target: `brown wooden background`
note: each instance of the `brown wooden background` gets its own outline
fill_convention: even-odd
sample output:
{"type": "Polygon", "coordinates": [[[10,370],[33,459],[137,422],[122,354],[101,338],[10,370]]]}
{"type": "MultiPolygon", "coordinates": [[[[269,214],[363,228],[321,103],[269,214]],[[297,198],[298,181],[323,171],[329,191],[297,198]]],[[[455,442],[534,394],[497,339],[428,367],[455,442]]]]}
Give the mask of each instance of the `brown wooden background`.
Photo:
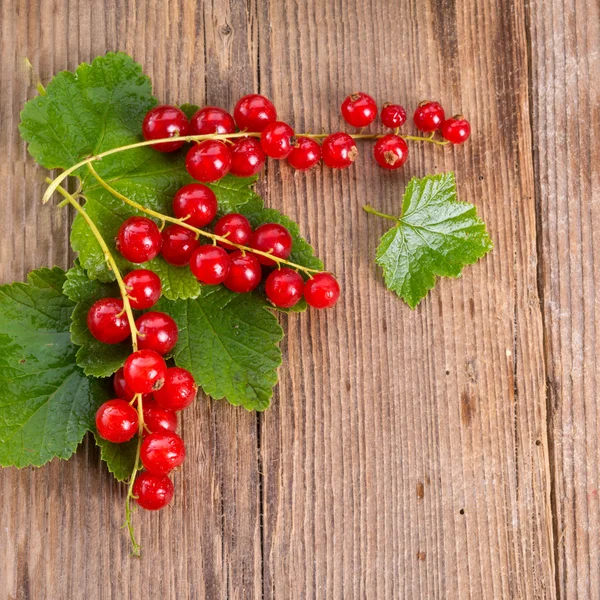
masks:
{"type": "Polygon", "coordinates": [[[592,232],[600,230],[600,8],[596,0],[244,0],[236,1],[0,0],[0,283],[23,279],[35,266],[70,265],[68,213],[40,204],[42,171],[29,158],[16,130],[20,108],[36,92],[22,59],[27,55],[44,82],[56,72],[115,48],[131,53],[152,77],[156,95],[167,102],[213,103],[231,108],[240,95],[257,90],[273,98],[281,115],[299,130],[334,130],[343,125],[337,109],[345,94],[360,89],[410,107],[428,96],[442,101],[449,113],[461,111],[471,119],[475,134],[466,146],[454,149],[415,147],[402,173],[386,174],[375,166],[366,145],[354,168],[341,173],[319,168],[305,175],[271,162],[258,187],[268,203],[294,218],[345,288],[336,311],[284,317],[284,361],[272,408],[261,416],[202,398],[182,424],[190,455],[177,480],[175,504],[166,513],[136,516],[144,547],[142,560],[130,559],[127,536],[122,532],[124,491],[105,470],[90,439],[70,462],[55,462],[41,469],[0,471],[0,594],[9,599],[266,598],[451,598],[600,598],[599,422],[597,400],[600,377],[600,249],[592,232]],[[414,313],[386,289],[371,259],[386,223],[361,212],[365,202],[394,213],[409,177],[455,168],[461,197],[476,203],[497,245],[493,253],[457,280],[443,280],[414,313]]]}

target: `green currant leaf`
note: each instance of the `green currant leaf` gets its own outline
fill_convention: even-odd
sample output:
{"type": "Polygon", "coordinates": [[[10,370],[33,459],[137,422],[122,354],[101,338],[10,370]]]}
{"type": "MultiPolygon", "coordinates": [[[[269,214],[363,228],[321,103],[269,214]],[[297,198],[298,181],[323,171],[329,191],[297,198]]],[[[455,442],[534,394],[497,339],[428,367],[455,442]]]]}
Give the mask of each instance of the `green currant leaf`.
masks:
{"type": "Polygon", "coordinates": [[[122,482],[128,480],[132,473],[135,461],[138,440],[137,436],[128,442],[120,444],[112,443],[102,438],[94,431],[95,440],[101,451],[101,459],[105,462],[110,473],[112,473],[117,480],[122,482]]]}
{"type": "Polygon", "coordinates": [[[397,220],[397,225],[383,235],[376,256],[376,263],[383,268],[386,286],[414,308],[435,284],[437,276],[459,277],[464,266],[474,263],[492,249],[493,245],[483,222],[477,215],[475,205],[457,200],[454,173],[426,176],[422,179],[412,178],[408,185],[404,197],[401,216],[397,220]]]}
{"type": "Polygon", "coordinates": [[[75,304],[61,292],[66,278],[63,270],[56,268],[36,270],[29,275],[28,282],[0,286],[0,415],[0,465],[22,467],[30,465],[40,466],[55,457],[67,459],[74,453],[87,430],[93,427],[95,409],[107,398],[106,389],[96,380],[87,378],[75,362],[76,347],[71,342],[69,332],[70,317],[75,304]]]}
{"type": "Polygon", "coordinates": [[[179,326],[179,339],[174,351],[174,359],[177,365],[189,370],[206,393],[216,399],[226,398],[232,405],[241,405],[250,410],[263,410],[268,407],[273,387],[277,381],[277,369],[281,363],[281,352],[278,345],[284,334],[275,316],[266,308],[263,300],[251,294],[236,294],[220,286],[206,286],[199,298],[174,302],[162,299],[156,307],[171,315],[179,326]]]}

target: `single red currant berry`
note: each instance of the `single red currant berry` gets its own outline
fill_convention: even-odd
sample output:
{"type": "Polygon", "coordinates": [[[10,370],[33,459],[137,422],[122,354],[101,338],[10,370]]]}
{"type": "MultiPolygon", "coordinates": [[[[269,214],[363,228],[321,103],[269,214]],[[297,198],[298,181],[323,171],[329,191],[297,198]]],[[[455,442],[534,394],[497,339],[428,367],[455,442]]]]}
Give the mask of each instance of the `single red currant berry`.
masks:
{"type": "Polygon", "coordinates": [[[235,121],[239,129],[243,131],[256,132],[262,132],[266,126],[276,121],[277,117],[276,109],[270,100],[263,96],[258,94],[250,94],[241,98],[237,103],[234,110],[234,115],[235,121]]]}
{"type": "Polygon", "coordinates": [[[130,334],[130,326],[124,310],[122,299],[112,298],[102,298],[94,303],[88,312],[87,319],[87,325],[90,332],[97,340],[106,344],[116,344],[124,341],[130,334]]]}
{"type": "MultiPolygon", "coordinates": [[[[174,106],[162,105],[150,110],[145,117],[142,126],[143,135],[145,140],[152,140],[173,137],[177,137],[188,136],[190,127],[188,120],[185,114],[178,108],[174,106]]],[[[172,152],[184,146],[185,140],[174,142],[165,142],[152,145],[152,148],[161,152],[172,152]]]]}
{"type": "Polygon", "coordinates": [[[223,134],[235,133],[235,123],[232,116],[228,112],[221,108],[212,106],[206,106],[197,111],[190,120],[190,130],[192,135],[223,134]]]}
{"type": "Polygon", "coordinates": [[[354,161],[358,155],[358,151],[355,143],[351,136],[343,132],[339,132],[330,135],[323,141],[322,148],[322,154],[324,163],[331,168],[337,168],[341,169],[349,167],[354,161]]]}
{"type": "Polygon", "coordinates": [[[276,307],[289,308],[295,305],[302,297],[304,286],[303,278],[295,271],[289,268],[283,268],[273,271],[266,279],[265,288],[266,294],[269,299],[276,307]]]}
{"type": "Polygon", "coordinates": [[[116,247],[125,259],[133,263],[142,263],[151,260],[157,256],[160,251],[162,243],[160,231],[155,223],[150,219],[143,217],[132,217],[123,222],[119,230],[116,240],[116,247]]]}
{"type": "Polygon", "coordinates": [[[405,110],[401,105],[389,103],[384,103],[381,113],[381,120],[384,126],[393,129],[401,127],[406,121],[407,116],[405,110]]]}
{"type": "Polygon", "coordinates": [[[184,186],[176,192],[173,202],[173,211],[176,218],[185,219],[186,223],[194,227],[199,228],[205,227],[215,218],[218,208],[218,204],[217,199],[213,191],[205,185],[192,183],[184,186]]]}
{"type": "Polygon", "coordinates": [[[171,410],[164,409],[157,404],[155,400],[143,400],[143,413],[145,428],[150,431],[144,431],[144,435],[164,431],[170,431],[175,432],[178,424],[178,419],[176,413],[171,410]]]}
{"type": "MultiPolygon", "coordinates": [[[[123,373],[123,368],[118,369],[113,378],[113,388],[116,396],[128,402],[130,402],[134,399],[135,395],[130,389],[125,381],[123,373]]],[[[151,394],[145,394],[141,397],[143,401],[151,400],[152,398],[151,394]]]]}
{"type": "Polygon", "coordinates": [[[265,163],[266,157],[259,141],[254,138],[242,138],[231,147],[231,157],[232,159],[230,171],[231,174],[239,177],[249,177],[254,175],[261,171],[265,163]]]}
{"type": "Polygon", "coordinates": [[[168,476],[159,476],[151,474],[147,472],[143,472],[137,476],[133,486],[133,493],[139,506],[147,510],[158,510],[163,508],[171,502],[174,494],[174,485],[168,476]]]}
{"type": "Polygon", "coordinates": [[[230,259],[228,253],[222,248],[218,246],[208,245],[203,245],[196,249],[190,261],[190,268],[195,277],[202,283],[208,285],[214,285],[223,283],[228,274],[230,266],[230,259]]]}
{"type": "Polygon", "coordinates": [[[471,131],[469,122],[461,115],[457,115],[452,118],[444,121],[441,128],[442,136],[453,144],[460,144],[466,142],[470,135],[471,131]]]}
{"type": "Polygon", "coordinates": [[[304,290],[304,297],[309,306],[319,309],[329,308],[335,305],[340,295],[340,288],[338,283],[334,277],[328,273],[318,273],[306,282],[304,290]]]}
{"type": "Polygon", "coordinates": [[[137,411],[126,401],[120,398],[104,402],[96,413],[96,426],[98,433],[102,438],[114,443],[122,443],[131,440],[138,430],[138,418],[137,411]]]}
{"type": "Polygon", "coordinates": [[[261,146],[267,156],[276,159],[284,159],[289,155],[295,142],[294,134],[293,130],[287,123],[277,121],[264,128],[261,134],[261,146]]]}
{"type": "Polygon", "coordinates": [[[162,431],[147,435],[143,441],[140,452],[140,458],[145,469],[150,473],[156,475],[166,475],[176,468],[182,465],[185,459],[185,446],[183,440],[175,433],[171,431],[162,431]]]}
{"type": "Polygon", "coordinates": [[[125,362],[123,369],[123,374],[128,387],[132,392],[137,393],[145,394],[153,392],[161,388],[163,384],[167,368],[164,360],[161,355],[152,350],[140,350],[131,354],[125,362]]]}
{"type": "Polygon", "coordinates": [[[377,106],[373,98],[367,94],[362,92],[357,92],[347,97],[342,104],[341,109],[343,117],[347,123],[354,127],[359,128],[365,127],[372,123],[376,117],[378,111],[377,106]]]}
{"type": "MultiPolygon", "coordinates": [[[[258,227],[253,233],[250,242],[250,247],[260,251],[269,253],[278,258],[287,259],[291,252],[293,240],[288,230],[283,226],[276,223],[267,223],[258,227]]],[[[256,257],[261,264],[269,266],[274,266],[276,262],[261,255],[256,254],[256,257]]]]}
{"type": "Polygon", "coordinates": [[[418,129],[424,132],[432,132],[438,130],[441,126],[445,118],[444,109],[438,102],[429,101],[425,101],[420,103],[415,111],[413,118],[415,124],[418,129]]]}
{"type": "Polygon", "coordinates": [[[161,312],[147,312],[138,318],[135,323],[139,333],[138,340],[138,347],[142,350],[146,349],[154,351],[161,355],[169,353],[174,347],[178,338],[178,329],[174,320],[168,314],[161,312]]]}
{"type": "Polygon", "coordinates": [[[192,254],[199,244],[195,233],[191,230],[177,224],[173,224],[165,228],[162,233],[163,240],[161,254],[167,263],[176,266],[183,266],[189,263],[192,254]]]}
{"type": "Polygon", "coordinates": [[[160,299],[162,287],[160,277],[155,273],[146,269],[137,269],[127,274],[123,279],[128,291],[130,304],[133,309],[141,310],[150,308],[160,299]]]}
{"type": "Polygon", "coordinates": [[[389,134],[379,139],[378,139],[374,147],[374,156],[378,164],[383,168],[389,170],[394,170],[400,168],[406,161],[408,157],[408,146],[406,142],[402,137],[393,134],[389,134]]]}
{"type": "Polygon", "coordinates": [[[321,147],[315,140],[301,136],[296,138],[296,142],[293,146],[291,151],[287,158],[288,163],[297,170],[304,171],[308,170],[315,166],[321,160],[321,147]]]}
{"type": "Polygon", "coordinates": [[[219,180],[228,173],[231,165],[231,155],[229,150],[224,143],[216,140],[206,140],[193,146],[188,152],[186,158],[186,167],[189,174],[195,179],[202,182],[213,182],[219,180]]]}
{"type": "Polygon", "coordinates": [[[237,293],[244,293],[249,292],[256,288],[261,280],[262,272],[260,264],[256,257],[252,254],[239,251],[235,251],[229,255],[231,260],[230,269],[227,277],[223,284],[229,289],[237,293]]]}
{"type": "Polygon", "coordinates": [[[176,411],[180,411],[190,406],[196,397],[197,389],[194,379],[190,372],[182,368],[176,367],[168,368],[165,378],[165,382],[162,388],[154,393],[154,398],[159,406],[165,409],[176,411]]]}
{"type": "MultiPolygon", "coordinates": [[[[225,237],[233,243],[244,246],[247,246],[252,235],[252,228],[247,218],[240,214],[236,213],[231,213],[224,216],[216,222],[214,230],[215,234],[221,237],[225,237]]],[[[236,248],[228,243],[219,241],[218,244],[224,248],[231,250],[236,248]]]]}

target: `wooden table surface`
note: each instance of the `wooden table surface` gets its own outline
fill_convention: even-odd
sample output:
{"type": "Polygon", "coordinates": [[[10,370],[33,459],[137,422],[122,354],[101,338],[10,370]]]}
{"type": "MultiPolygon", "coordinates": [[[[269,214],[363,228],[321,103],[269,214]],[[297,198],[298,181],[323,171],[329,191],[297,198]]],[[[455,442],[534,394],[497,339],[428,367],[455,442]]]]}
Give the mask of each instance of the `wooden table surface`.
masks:
{"type": "Polygon", "coordinates": [[[600,381],[600,244],[595,245],[593,231],[600,231],[600,5],[591,0],[272,0],[202,1],[184,0],[0,0],[0,229],[0,283],[23,279],[33,267],[71,264],[68,239],[71,214],[41,203],[43,172],[27,154],[17,130],[20,109],[36,88],[22,61],[26,55],[43,81],[111,49],[131,53],[152,77],[156,96],[167,102],[211,103],[230,108],[242,94],[258,90],[274,100],[281,115],[299,130],[333,131],[342,126],[338,107],[346,94],[359,89],[413,108],[421,98],[440,99],[451,114],[462,110],[474,126],[471,141],[460,148],[413,147],[410,160],[399,174],[384,173],[374,164],[366,145],[353,168],[342,172],[319,168],[305,175],[271,161],[257,188],[268,204],[292,216],[343,285],[344,294],[335,311],[282,317],[284,362],[271,409],[260,415],[201,397],[182,425],[190,456],[177,478],[177,499],[164,514],[135,514],[144,546],[141,560],[130,558],[128,537],[121,529],[125,491],[106,471],[90,438],[69,462],[54,461],[43,468],[0,471],[0,594],[9,599],[268,598],[387,599],[600,598],[599,420],[597,398],[600,381]],[[414,312],[385,288],[372,256],[386,223],[362,212],[366,202],[395,213],[409,177],[455,169],[460,197],[476,204],[495,242],[495,250],[457,280],[444,279],[414,312]]]}

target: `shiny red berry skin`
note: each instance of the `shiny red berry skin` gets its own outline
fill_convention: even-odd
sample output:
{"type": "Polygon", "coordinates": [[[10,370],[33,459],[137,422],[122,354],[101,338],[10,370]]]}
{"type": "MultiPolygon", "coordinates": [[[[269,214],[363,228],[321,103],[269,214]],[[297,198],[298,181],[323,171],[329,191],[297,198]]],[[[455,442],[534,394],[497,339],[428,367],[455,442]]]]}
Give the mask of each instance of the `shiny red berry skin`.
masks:
{"type": "MultiPolygon", "coordinates": [[[[190,131],[190,124],[185,114],[178,108],[174,106],[162,105],[150,110],[145,117],[142,126],[142,132],[145,140],[152,140],[173,137],[188,136],[190,131]]],[[[180,148],[184,145],[185,141],[178,141],[171,143],[165,142],[152,145],[152,148],[161,152],[171,152],[180,148]]]]}
{"type": "Polygon", "coordinates": [[[217,140],[206,140],[193,146],[188,152],[186,158],[186,168],[189,174],[195,179],[202,182],[213,182],[219,180],[228,173],[231,165],[231,155],[229,149],[224,143],[217,140]]]}
{"type": "Polygon", "coordinates": [[[145,469],[150,473],[156,475],[166,475],[176,468],[182,465],[185,459],[185,446],[183,440],[175,433],[171,431],[162,431],[147,435],[143,441],[140,452],[140,458],[145,469]]]}
{"type": "Polygon", "coordinates": [[[341,109],[343,117],[347,123],[354,127],[359,128],[365,127],[372,123],[377,116],[378,109],[376,103],[372,97],[363,92],[357,92],[347,97],[342,104],[341,109]]]}
{"type": "Polygon", "coordinates": [[[102,298],[94,303],[88,311],[87,320],[87,325],[90,332],[94,338],[106,344],[116,344],[124,341],[130,334],[130,326],[126,315],[123,309],[123,300],[115,298],[102,298]]]}
{"type": "Polygon", "coordinates": [[[445,118],[444,109],[438,102],[428,101],[420,103],[415,112],[413,117],[416,127],[423,132],[432,132],[440,129],[445,118]]]}
{"type": "Polygon", "coordinates": [[[389,134],[379,139],[378,139],[374,147],[374,156],[378,164],[383,168],[389,170],[394,170],[400,168],[406,161],[408,157],[408,146],[406,142],[402,137],[393,134],[389,134]]]}
{"type": "Polygon", "coordinates": [[[470,123],[460,115],[457,115],[450,119],[448,119],[443,122],[441,130],[442,136],[453,144],[461,144],[467,141],[471,132],[470,123]]]}
{"type": "MultiPolygon", "coordinates": [[[[250,242],[250,247],[263,252],[269,252],[275,257],[284,259],[288,258],[291,252],[293,240],[291,235],[285,227],[276,223],[267,223],[258,227],[253,233],[250,242]]],[[[263,256],[257,254],[256,257],[261,264],[269,266],[274,266],[276,262],[263,256]]]]}
{"type": "Polygon", "coordinates": [[[294,133],[293,129],[287,124],[283,122],[277,121],[264,128],[261,134],[261,146],[266,155],[275,159],[284,159],[289,155],[295,142],[294,133]]]}
{"type": "Polygon", "coordinates": [[[291,151],[287,158],[288,163],[295,169],[301,171],[306,171],[318,164],[321,158],[321,147],[315,140],[301,136],[296,138],[296,142],[293,146],[291,151]]]}
{"type": "Polygon", "coordinates": [[[304,280],[297,272],[289,268],[281,268],[270,273],[266,280],[265,287],[266,294],[269,299],[275,306],[283,308],[289,308],[295,305],[302,298],[304,286],[304,280]]]}
{"type": "Polygon", "coordinates": [[[123,279],[128,291],[130,304],[132,309],[141,310],[150,308],[160,299],[162,287],[160,277],[150,270],[144,269],[137,269],[127,274],[123,279]]]}
{"type": "Polygon", "coordinates": [[[266,126],[276,121],[277,117],[276,109],[270,100],[263,96],[258,94],[250,94],[241,98],[237,103],[234,110],[234,116],[236,124],[241,131],[258,132],[262,132],[266,126]]]}
{"type": "Polygon", "coordinates": [[[197,389],[194,379],[190,372],[180,367],[172,367],[167,370],[164,386],[154,394],[154,398],[158,405],[163,408],[174,411],[180,411],[190,406],[196,397],[197,389]]]}
{"type": "MultiPolygon", "coordinates": [[[[118,369],[113,378],[113,388],[115,393],[117,397],[130,402],[134,399],[135,394],[130,390],[125,381],[123,373],[123,368],[118,369]]],[[[151,394],[145,394],[142,398],[143,401],[149,400],[153,399],[152,398],[151,394]]]]}
{"type": "Polygon", "coordinates": [[[167,263],[176,266],[183,266],[189,263],[191,257],[195,249],[198,247],[199,243],[194,232],[180,225],[174,224],[165,228],[162,233],[163,240],[161,254],[167,263]]]}
{"type": "MultiPolygon", "coordinates": [[[[248,246],[252,233],[252,227],[247,218],[240,214],[236,213],[230,213],[219,219],[215,225],[214,232],[217,236],[225,237],[233,243],[244,246],[248,246]]],[[[218,244],[222,247],[231,250],[236,248],[228,243],[219,241],[218,244]]]]}
{"type": "Polygon", "coordinates": [[[158,405],[155,400],[143,400],[143,411],[144,423],[147,430],[144,431],[144,435],[157,432],[170,431],[175,432],[178,425],[178,418],[175,412],[163,408],[158,405]]]}
{"type": "Polygon", "coordinates": [[[393,129],[401,127],[406,122],[407,116],[405,109],[401,105],[388,103],[385,103],[381,111],[381,120],[384,126],[393,129]]]}
{"type": "Polygon", "coordinates": [[[255,255],[248,253],[244,254],[240,251],[235,251],[229,255],[231,262],[230,269],[227,277],[223,284],[229,289],[237,293],[246,293],[251,291],[259,285],[262,275],[262,270],[260,264],[255,255]]]}
{"type": "Polygon", "coordinates": [[[98,410],[96,414],[96,427],[99,435],[106,440],[115,443],[121,443],[126,442],[133,438],[138,430],[138,415],[136,410],[126,401],[120,398],[105,402],[98,410]]]}
{"type": "Polygon", "coordinates": [[[323,161],[328,167],[342,169],[351,166],[358,154],[358,151],[355,143],[351,136],[343,132],[339,132],[330,135],[323,141],[322,150],[323,161]]]}
{"type": "Polygon", "coordinates": [[[230,259],[228,253],[222,248],[218,246],[208,245],[203,245],[196,249],[190,261],[190,268],[195,277],[202,283],[208,285],[214,285],[222,283],[228,275],[230,264],[230,259]]]}
{"type": "Polygon", "coordinates": [[[116,247],[126,260],[136,264],[146,262],[156,257],[161,250],[162,240],[159,228],[152,220],[144,217],[132,217],[124,221],[119,230],[116,240],[116,247]]]}
{"type": "Polygon", "coordinates": [[[212,106],[206,106],[197,111],[190,120],[190,131],[192,135],[223,134],[235,133],[235,123],[232,116],[228,112],[221,108],[212,106]]]}
{"type": "Polygon", "coordinates": [[[266,160],[266,156],[259,141],[255,138],[242,138],[231,147],[231,157],[232,159],[230,171],[231,174],[239,177],[249,177],[254,175],[261,171],[266,160]]]}
{"type": "Polygon", "coordinates": [[[127,385],[131,391],[135,393],[147,394],[155,391],[161,388],[163,384],[167,369],[166,364],[161,355],[152,350],[139,350],[130,355],[125,362],[123,369],[123,375],[127,385]]]}
{"type": "Polygon", "coordinates": [[[178,329],[174,320],[165,312],[146,312],[135,321],[139,333],[138,340],[138,346],[140,350],[152,350],[161,355],[169,353],[174,347],[178,338],[178,329]]]}
{"type": "Polygon", "coordinates": [[[340,295],[340,288],[338,283],[334,277],[328,273],[317,273],[305,283],[304,294],[305,299],[309,306],[319,309],[329,308],[335,305],[340,295]]]}
{"type": "Polygon", "coordinates": [[[205,185],[192,183],[184,186],[177,191],[173,200],[173,212],[175,216],[180,219],[185,219],[186,223],[194,227],[199,228],[205,227],[215,218],[218,208],[218,204],[217,199],[213,191],[205,185]]]}
{"type": "Polygon", "coordinates": [[[147,472],[143,472],[137,476],[133,486],[133,493],[139,506],[144,509],[149,510],[160,510],[170,503],[174,494],[174,485],[168,476],[157,476],[147,472]]]}

